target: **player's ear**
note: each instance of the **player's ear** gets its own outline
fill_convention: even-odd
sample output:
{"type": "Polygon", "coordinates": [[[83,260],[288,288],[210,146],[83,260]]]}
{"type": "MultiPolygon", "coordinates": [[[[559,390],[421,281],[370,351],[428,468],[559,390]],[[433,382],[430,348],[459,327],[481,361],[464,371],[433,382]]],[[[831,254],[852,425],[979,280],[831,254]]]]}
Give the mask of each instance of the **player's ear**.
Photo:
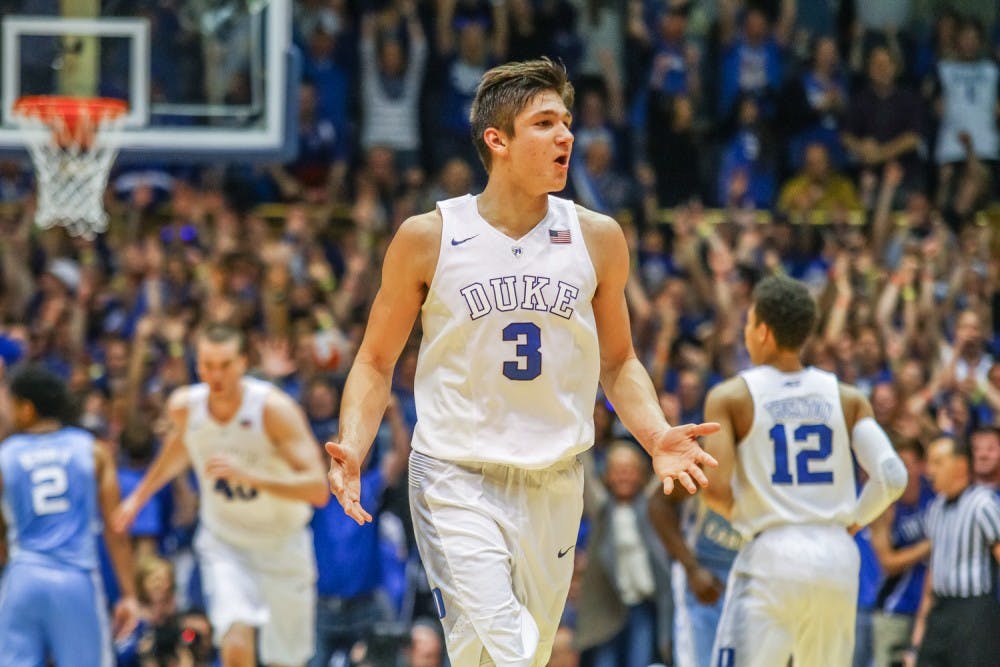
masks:
{"type": "Polygon", "coordinates": [[[490,127],[484,131],[483,138],[486,145],[492,152],[497,153],[505,152],[507,148],[507,138],[505,134],[496,128],[490,127]]]}
{"type": "Polygon", "coordinates": [[[12,401],[12,411],[15,419],[15,423],[24,424],[33,424],[37,419],[37,411],[34,404],[28,400],[14,398],[12,401]]]}
{"type": "Polygon", "coordinates": [[[773,339],[773,332],[764,322],[758,321],[753,329],[753,333],[757,340],[758,345],[765,344],[769,339],[773,339]]]}

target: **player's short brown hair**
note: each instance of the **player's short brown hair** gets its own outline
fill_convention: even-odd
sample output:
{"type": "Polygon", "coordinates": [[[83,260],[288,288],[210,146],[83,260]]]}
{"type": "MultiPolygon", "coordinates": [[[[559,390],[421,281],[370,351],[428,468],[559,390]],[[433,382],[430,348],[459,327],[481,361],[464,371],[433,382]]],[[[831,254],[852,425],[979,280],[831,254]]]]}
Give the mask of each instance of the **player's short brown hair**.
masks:
{"type": "Polygon", "coordinates": [[[228,324],[215,322],[207,325],[201,329],[199,339],[214,343],[227,343],[235,341],[240,354],[246,354],[246,338],[242,331],[238,328],[228,324]]]}
{"type": "Polygon", "coordinates": [[[540,59],[507,63],[488,70],[481,79],[471,106],[470,119],[473,142],[481,160],[488,172],[491,167],[491,155],[484,139],[484,132],[491,126],[513,137],[515,117],[540,93],[551,90],[559,94],[568,110],[573,106],[575,93],[564,66],[544,56],[540,59]]]}

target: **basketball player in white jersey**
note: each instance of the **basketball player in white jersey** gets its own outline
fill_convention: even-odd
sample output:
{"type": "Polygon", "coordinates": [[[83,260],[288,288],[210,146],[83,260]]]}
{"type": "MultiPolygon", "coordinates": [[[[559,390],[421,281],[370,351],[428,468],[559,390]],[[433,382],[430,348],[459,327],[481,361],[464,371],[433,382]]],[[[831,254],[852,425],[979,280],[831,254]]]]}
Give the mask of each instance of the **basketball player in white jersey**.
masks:
{"type": "Polygon", "coordinates": [[[839,383],[835,375],[802,365],[799,352],[814,327],[817,307],[804,285],[789,278],[772,276],[756,285],[743,336],[754,367],[712,389],[706,400],[705,416],[721,424],[721,430],[705,439],[705,449],[719,460],[719,468],[709,471],[705,499],[711,508],[729,519],[745,541],[732,567],[714,648],[713,667],[784,666],[792,656],[797,666],[847,667],[852,659],[860,560],[852,535],[881,514],[905,490],[906,469],[875,420],[868,400],[855,388],[839,383]],[[858,495],[853,456],[870,478],[858,495]]]}
{"type": "Polygon", "coordinates": [[[197,344],[197,369],[203,383],[177,389],[168,400],[166,411],[170,427],[159,454],[135,490],[118,508],[114,527],[124,532],[144,504],[164,485],[192,466],[201,490],[198,533],[195,542],[215,640],[226,667],[257,666],[255,631],[259,631],[260,660],[266,665],[303,665],[311,656],[314,648],[315,556],[307,525],[312,513],[310,505],[321,507],[329,500],[318,446],[297,403],[271,384],[247,377],[242,333],[226,325],[212,324],[200,334],[197,344]]]}
{"type": "Polygon", "coordinates": [[[653,466],[668,492],[676,479],[692,492],[706,480],[700,464],[715,464],[698,446],[696,437],[714,431],[718,425],[670,426],[665,420],[650,379],[633,351],[624,288],[630,268],[624,233],[613,220],[548,194],[565,188],[573,137],[570,129],[573,92],[563,68],[546,59],[498,66],[484,74],[470,112],[474,141],[490,176],[483,194],[441,201],[434,211],[405,220],[386,252],[381,283],[364,337],[344,390],[338,440],[326,444],[331,457],[330,487],[348,514],[360,523],[371,519],[359,502],[359,472],[387,404],[394,366],[420,312],[423,336],[417,364],[415,394],[418,418],[410,463],[410,498],[418,547],[435,596],[453,666],[543,667],[548,659],[569,586],[582,507],[582,465],[576,456],[594,443],[593,406],[599,381],[623,422],[652,456],[653,466]]]}

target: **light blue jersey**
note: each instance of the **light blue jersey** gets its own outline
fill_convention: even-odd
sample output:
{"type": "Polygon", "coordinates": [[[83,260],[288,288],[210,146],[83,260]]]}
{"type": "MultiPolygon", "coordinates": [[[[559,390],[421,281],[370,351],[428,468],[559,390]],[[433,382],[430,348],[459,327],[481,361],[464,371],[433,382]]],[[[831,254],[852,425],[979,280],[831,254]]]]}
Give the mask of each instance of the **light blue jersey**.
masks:
{"type": "Polygon", "coordinates": [[[93,436],[78,428],[64,428],[50,433],[13,435],[0,445],[0,472],[3,484],[3,513],[7,524],[11,558],[0,585],[0,667],[37,667],[52,659],[58,667],[77,665],[108,667],[113,663],[104,594],[97,572],[96,538],[98,506],[93,436]]]}
{"type": "Polygon", "coordinates": [[[21,561],[70,566],[83,570],[90,570],[97,567],[95,536],[98,521],[97,488],[95,477],[94,438],[88,432],[74,428],[64,428],[57,431],[43,434],[20,434],[9,437],[0,447],[0,472],[3,482],[3,499],[12,563],[21,561]]]}

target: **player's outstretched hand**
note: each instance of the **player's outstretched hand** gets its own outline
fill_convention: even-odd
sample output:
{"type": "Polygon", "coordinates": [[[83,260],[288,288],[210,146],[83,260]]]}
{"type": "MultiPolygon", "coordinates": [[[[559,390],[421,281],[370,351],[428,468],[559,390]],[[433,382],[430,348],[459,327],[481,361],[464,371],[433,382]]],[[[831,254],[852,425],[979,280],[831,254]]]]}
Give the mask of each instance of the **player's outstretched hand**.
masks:
{"type": "Polygon", "coordinates": [[[124,640],[134,631],[138,624],[140,619],[140,612],[139,605],[135,597],[130,596],[120,598],[114,608],[112,622],[113,636],[116,641],[124,640]]]}
{"type": "Polygon", "coordinates": [[[114,532],[121,534],[126,532],[132,524],[141,508],[138,502],[137,497],[133,494],[122,500],[112,513],[111,523],[111,527],[114,532]]]}
{"type": "Polygon", "coordinates": [[[373,521],[371,516],[360,504],[360,461],[357,453],[353,448],[331,441],[325,444],[325,448],[331,459],[328,479],[331,491],[343,508],[345,513],[361,525],[373,521]]]}
{"type": "Polygon", "coordinates": [[[700,447],[697,438],[717,432],[721,428],[717,422],[698,424],[688,424],[673,427],[657,435],[652,448],[652,460],[654,471],[663,484],[664,493],[669,494],[673,491],[675,478],[689,493],[695,493],[698,485],[707,486],[708,480],[700,466],[717,467],[717,461],[700,447]]]}

